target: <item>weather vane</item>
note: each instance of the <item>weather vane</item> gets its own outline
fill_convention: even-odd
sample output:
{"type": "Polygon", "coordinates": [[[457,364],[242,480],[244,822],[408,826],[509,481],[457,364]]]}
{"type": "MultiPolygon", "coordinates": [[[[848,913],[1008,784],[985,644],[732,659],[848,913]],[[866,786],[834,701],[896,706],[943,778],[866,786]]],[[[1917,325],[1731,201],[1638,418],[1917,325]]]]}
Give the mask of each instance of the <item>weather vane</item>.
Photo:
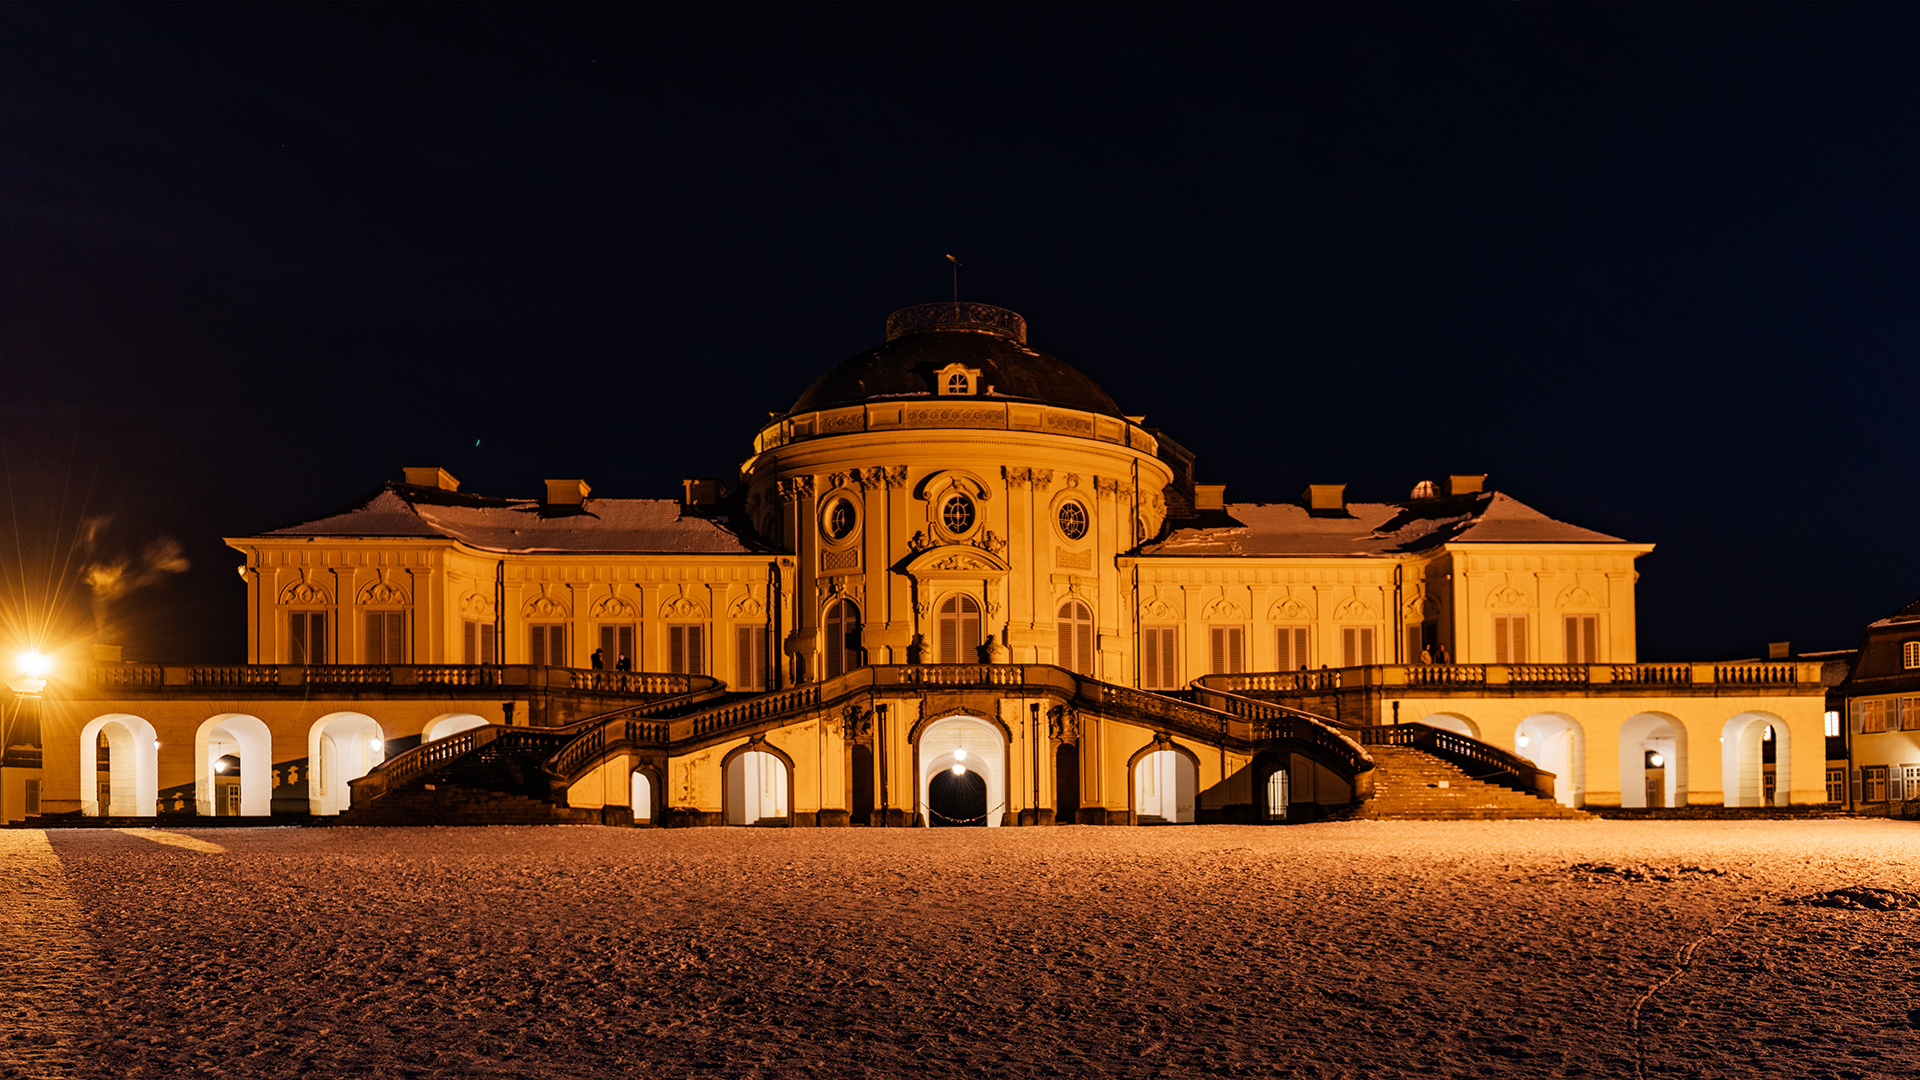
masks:
{"type": "Polygon", "coordinates": [[[953,286],[953,299],[956,306],[958,302],[957,272],[960,266],[960,261],[950,253],[944,257],[952,264],[953,286]]]}

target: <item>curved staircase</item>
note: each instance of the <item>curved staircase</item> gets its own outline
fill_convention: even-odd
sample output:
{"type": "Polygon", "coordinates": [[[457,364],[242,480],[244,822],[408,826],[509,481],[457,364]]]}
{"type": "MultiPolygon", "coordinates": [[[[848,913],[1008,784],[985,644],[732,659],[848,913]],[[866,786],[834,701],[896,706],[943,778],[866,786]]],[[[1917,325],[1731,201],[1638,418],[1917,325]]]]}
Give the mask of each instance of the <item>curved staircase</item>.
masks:
{"type": "Polygon", "coordinates": [[[1374,760],[1373,797],[1362,804],[1355,818],[1378,820],[1430,820],[1593,819],[1593,815],[1564,805],[1544,796],[1522,792],[1507,786],[1473,779],[1459,767],[1423,751],[1408,746],[1372,745],[1368,750],[1374,760]]]}

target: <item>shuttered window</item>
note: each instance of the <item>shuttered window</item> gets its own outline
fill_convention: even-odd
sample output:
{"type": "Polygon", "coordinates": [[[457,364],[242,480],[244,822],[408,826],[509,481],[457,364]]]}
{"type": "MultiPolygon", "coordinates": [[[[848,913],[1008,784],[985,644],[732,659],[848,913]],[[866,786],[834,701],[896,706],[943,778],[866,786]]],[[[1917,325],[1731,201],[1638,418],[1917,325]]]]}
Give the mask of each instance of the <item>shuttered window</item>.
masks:
{"type": "Polygon", "coordinates": [[[1287,671],[1304,669],[1310,666],[1308,626],[1279,626],[1277,630],[1276,657],[1276,670],[1287,671]]]}
{"type": "Polygon", "coordinates": [[[543,624],[530,627],[529,663],[536,666],[550,665],[555,666],[566,666],[565,627],[559,624],[543,624]]]}
{"type": "Polygon", "coordinates": [[[970,596],[956,595],[947,599],[940,608],[938,623],[939,649],[939,664],[977,663],[980,640],[980,614],[978,605],[970,596]]]}
{"type": "Polygon", "coordinates": [[[1860,733],[1884,733],[1887,729],[1887,701],[1882,699],[1856,701],[1856,706],[1859,724],[1858,729],[1860,733]]]}
{"type": "Polygon", "coordinates": [[[1148,689],[1169,690],[1178,688],[1178,675],[1176,655],[1176,626],[1150,626],[1141,628],[1141,657],[1142,687],[1148,689]]]}
{"type": "Polygon", "coordinates": [[[495,650],[494,625],[487,623],[467,619],[463,625],[463,662],[467,664],[491,664],[495,662],[495,650]]]}
{"type": "Polygon", "coordinates": [[[609,669],[620,669],[622,657],[627,661],[626,667],[630,669],[639,667],[636,650],[636,628],[630,624],[604,624],[599,627],[599,648],[602,655],[602,664],[609,669]]]}
{"type": "Polygon", "coordinates": [[[393,664],[404,663],[405,617],[403,612],[390,612],[370,611],[366,614],[366,664],[393,664]]]}
{"type": "Polygon", "coordinates": [[[697,624],[668,626],[669,671],[673,673],[705,674],[704,627],[697,624]]]}
{"type": "Polygon", "coordinates": [[[289,616],[289,663],[297,665],[322,664],[327,662],[326,633],[326,615],[322,612],[291,612],[289,616]]]}
{"type": "Polygon", "coordinates": [[[1069,600],[1057,610],[1057,664],[1081,675],[1094,675],[1094,631],[1092,614],[1087,605],[1077,600],[1069,600]]]}
{"type": "Polygon", "coordinates": [[[1369,626],[1350,627],[1342,627],[1342,658],[1344,667],[1368,666],[1375,663],[1375,651],[1374,628],[1369,626]]]}
{"type": "Polygon", "coordinates": [[[735,677],[734,688],[742,690],[765,690],[767,683],[767,628],[763,625],[740,625],[735,627],[735,677]]]}
{"type": "Polygon", "coordinates": [[[863,659],[860,641],[861,626],[859,610],[852,602],[842,599],[828,607],[825,629],[825,677],[832,678],[863,665],[863,659]]]}
{"type": "Polygon", "coordinates": [[[1599,662],[1598,653],[1598,619],[1596,615],[1564,615],[1563,624],[1566,662],[1576,664],[1591,664],[1599,662]]]}
{"type": "Polygon", "coordinates": [[[1527,638],[1527,615],[1497,615],[1493,617],[1494,625],[1495,663],[1526,663],[1528,659],[1527,638]]]}
{"type": "Polygon", "coordinates": [[[1209,630],[1209,652],[1210,674],[1237,673],[1244,671],[1244,628],[1237,626],[1211,626],[1209,630]]]}

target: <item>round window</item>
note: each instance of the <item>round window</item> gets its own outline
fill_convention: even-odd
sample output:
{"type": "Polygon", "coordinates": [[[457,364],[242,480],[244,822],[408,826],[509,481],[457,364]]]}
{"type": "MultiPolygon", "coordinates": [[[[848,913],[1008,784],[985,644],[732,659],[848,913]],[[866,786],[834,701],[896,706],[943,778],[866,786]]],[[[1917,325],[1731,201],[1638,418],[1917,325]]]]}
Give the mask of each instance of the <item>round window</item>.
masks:
{"type": "Polygon", "coordinates": [[[1078,540],[1084,537],[1088,530],[1088,518],[1085,508],[1077,502],[1066,502],[1059,508],[1058,521],[1061,532],[1070,540],[1078,540]]]}
{"type": "Polygon", "coordinates": [[[836,541],[844,539],[851,535],[856,525],[857,517],[855,509],[851,502],[845,499],[837,499],[829,506],[825,519],[825,531],[828,538],[836,541]]]}
{"type": "Polygon", "coordinates": [[[956,493],[949,496],[942,504],[941,515],[942,523],[949,532],[956,534],[964,534],[973,527],[975,513],[972,500],[963,494],[956,493]]]}

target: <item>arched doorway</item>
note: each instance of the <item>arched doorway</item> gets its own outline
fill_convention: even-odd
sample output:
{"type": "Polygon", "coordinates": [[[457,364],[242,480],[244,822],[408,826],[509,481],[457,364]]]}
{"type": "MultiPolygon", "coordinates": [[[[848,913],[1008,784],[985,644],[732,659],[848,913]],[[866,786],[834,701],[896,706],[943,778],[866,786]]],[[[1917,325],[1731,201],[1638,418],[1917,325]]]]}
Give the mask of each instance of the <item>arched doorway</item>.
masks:
{"type": "Polygon", "coordinates": [[[642,770],[635,770],[631,775],[629,804],[633,822],[637,826],[651,824],[653,819],[653,785],[649,774],[642,770]]]}
{"type": "Polygon", "coordinates": [[[987,827],[988,803],[987,781],[982,773],[968,768],[964,762],[956,762],[947,769],[935,773],[930,777],[927,795],[928,825],[932,827],[987,827]]]}
{"type": "Polygon", "coordinates": [[[81,806],[82,816],[155,816],[157,808],[157,766],[158,744],[155,730],[146,719],[128,714],[110,714],[95,718],[81,729],[79,758],[81,806]]]}
{"type": "Polygon", "coordinates": [[[309,811],[316,816],[335,816],[349,807],[351,800],[350,781],[366,775],[385,760],[385,736],[380,724],[370,717],[357,713],[335,713],[321,719],[311,726],[309,737],[309,811]]]}
{"type": "Polygon", "coordinates": [[[489,721],[477,715],[468,713],[456,713],[443,715],[430,722],[423,730],[421,739],[422,743],[429,742],[468,730],[489,725],[489,721]]]}
{"type": "Polygon", "coordinates": [[[1469,718],[1459,714],[1447,713],[1436,713],[1420,717],[1419,723],[1476,739],[1480,738],[1478,726],[1469,718]]]}
{"type": "Polygon", "coordinates": [[[1270,752],[1255,759],[1252,770],[1254,793],[1254,818],[1255,822],[1278,823],[1287,821],[1291,800],[1291,781],[1287,756],[1270,752]]]}
{"type": "Polygon", "coordinates": [[[944,664],[975,663],[979,661],[979,647],[981,643],[981,623],[979,606],[973,598],[964,594],[954,594],[946,599],[939,608],[937,624],[938,662],[944,664]]]}
{"type": "Polygon", "coordinates": [[[1171,747],[1147,751],[1136,757],[1133,767],[1134,824],[1193,823],[1197,788],[1197,765],[1190,754],[1171,747]]]}
{"type": "Polygon", "coordinates": [[[1621,806],[1626,807],[1679,807],[1687,804],[1687,747],[1685,726],[1673,717],[1656,713],[1640,713],[1629,718],[1622,726],[1619,738],[1619,767],[1621,806]]]}
{"type": "Polygon", "coordinates": [[[196,812],[201,815],[268,816],[271,812],[272,760],[271,732],[259,718],[242,714],[222,714],[203,721],[196,733],[196,812]],[[238,784],[220,784],[219,777],[238,772],[238,784]],[[226,767],[237,758],[237,770],[226,767]]]}
{"type": "Polygon", "coordinates": [[[1541,713],[1527,717],[1517,726],[1514,740],[1517,753],[1542,769],[1555,774],[1555,800],[1568,807],[1579,807],[1584,801],[1584,733],[1577,721],[1559,713],[1541,713]]]}
{"type": "Polygon", "coordinates": [[[1055,817],[1056,824],[1075,824],[1080,803],[1080,764],[1077,744],[1063,743],[1057,748],[1055,758],[1055,794],[1056,798],[1055,817]]]}
{"type": "Polygon", "coordinates": [[[724,765],[725,822],[730,825],[785,825],[791,822],[789,799],[789,767],[785,760],[766,749],[741,749],[729,756],[724,765]]]}
{"type": "Polygon", "coordinates": [[[965,715],[941,719],[922,730],[916,745],[920,771],[917,786],[920,809],[927,814],[926,824],[935,824],[935,814],[944,814],[948,819],[940,824],[972,824],[998,828],[1007,806],[1008,779],[1005,737],[997,726],[985,720],[965,715]],[[943,801],[950,795],[972,790],[977,781],[983,790],[984,805],[976,807],[971,794],[964,803],[943,801]],[[937,776],[953,777],[941,786],[942,801],[936,804],[934,782],[937,776]]]}
{"type": "Polygon", "coordinates": [[[871,748],[863,744],[851,746],[850,757],[848,805],[851,825],[864,826],[872,824],[875,799],[874,755],[871,748]]]}
{"type": "Polygon", "coordinates": [[[1788,730],[1779,717],[1764,713],[1749,712],[1738,714],[1727,721],[1721,734],[1723,805],[1752,807],[1789,805],[1790,747],[1788,730]]]}
{"type": "Polygon", "coordinates": [[[860,666],[864,663],[860,637],[860,612],[852,601],[840,598],[828,607],[825,619],[825,678],[834,678],[860,666]]]}

